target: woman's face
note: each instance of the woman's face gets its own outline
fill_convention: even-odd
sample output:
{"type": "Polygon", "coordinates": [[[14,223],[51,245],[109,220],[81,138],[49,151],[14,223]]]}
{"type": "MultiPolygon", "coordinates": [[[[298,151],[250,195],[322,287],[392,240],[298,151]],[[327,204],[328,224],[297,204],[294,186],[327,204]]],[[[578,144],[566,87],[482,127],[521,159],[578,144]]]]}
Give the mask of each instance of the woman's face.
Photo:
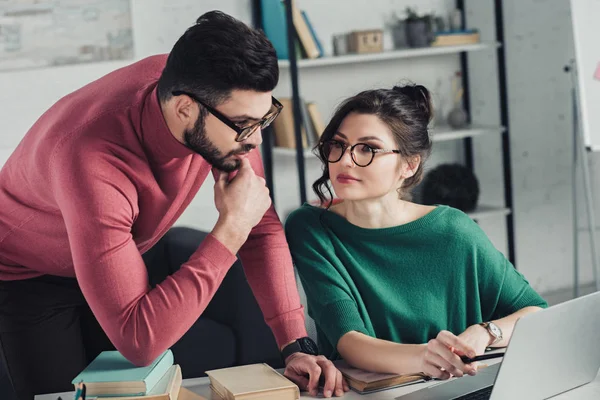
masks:
{"type": "MultiPolygon", "coordinates": [[[[344,200],[363,200],[382,197],[396,191],[401,185],[403,180],[413,175],[418,164],[409,166],[407,162],[402,159],[401,155],[393,152],[385,153],[375,153],[372,162],[366,167],[358,166],[352,159],[349,147],[358,143],[365,144],[374,149],[396,150],[398,146],[389,127],[375,115],[350,113],[342,122],[332,140],[336,141],[347,147],[339,162],[329,163],[329,177],[337,197],[344,200]]],[[[366,147],[359,145],[354,148],[354,158],[362,165],[367,164],[372,154],[366,147]]],[[[340,147],[333,145],[331,152],[333,156],[340,153],[340,147]]]]}

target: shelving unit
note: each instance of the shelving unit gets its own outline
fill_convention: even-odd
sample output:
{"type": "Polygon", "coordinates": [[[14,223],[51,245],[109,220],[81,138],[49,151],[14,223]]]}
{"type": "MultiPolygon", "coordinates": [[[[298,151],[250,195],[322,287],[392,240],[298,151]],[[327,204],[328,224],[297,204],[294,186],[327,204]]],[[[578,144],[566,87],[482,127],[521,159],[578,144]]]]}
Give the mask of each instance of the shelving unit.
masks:
{"type": "MultiPolygon", "coordinates": [[[[500,135],[502,143],[502,166],[504,185],[504,205],[498,207],[482,205],[468,215],[475,220],[487,218],[505,218],[508,253],[508,259],[515,265],[515,254],[512,187],[512,173],[510,163],[510,142],[508,122],[508,100],[506,86],[506,73],[504,49],[503,12],[501,0],[493,0],[495,18],[495,41],[459,46],[431,47],[414,49],[406,49],[370,54],[355,54],[309,60],[297,60],[295,51],[289,51],[290,59],[278,61],[280,69],[288,71],[291,82],[296,142],[296,149],[287,149],[272,147],[272,142],[268,140],[263,148],[263,155],[269,188],[274,192],[272,170],[274,156],[290,158],[295,156],[298,175],[300,197],[298,206],[307,200],[305,175],[306,161],[316,158],[312,150],[302,148],[300,107],[299,74],[301,70],[325,68],[336,66],[370,63],[385,61],[436,56],[459,55],[464,89],[463,104],[470,117],[471,109],[469,95],[469,83],[468,54],[473,52],[488,51],[497,51],[500,126],[471,125],[464,129],[454,130],[441,126],[432,128],[432,141],[437,142],[462,140],[464,149],[464,164],[474,170],[472,141],[478,137],[486,135],[500,135]]],[[[289,6],[292,1],[284,0],[288,27],[288,44],[290,49],[294,49],[292,17],[289,6]]],[[[462,9],[465,16],[465,0],[456,0],[456,8],[462,9]]],[[[260,16],[260,0],[255,0],[254,4],[260,16]]]]}
{"type": "MultiPolygon", "coordinates": [[[[465,52],[487,50],[499,47],[500,43],[479,43],[474,44],[455,46],[446,46],[396,50],[378,53],[364,54],[355,54],[331,57],[326,57],[315,59],[306,59],[298,60],[297,67],[300,69],[349,64],[363,63],[421,57],[427,57],[448,54],[455,54],[465,52]]],[[[287,60],[279,60],[279,67],[285,69],[290,68],[291,63],[287,60]]]]}

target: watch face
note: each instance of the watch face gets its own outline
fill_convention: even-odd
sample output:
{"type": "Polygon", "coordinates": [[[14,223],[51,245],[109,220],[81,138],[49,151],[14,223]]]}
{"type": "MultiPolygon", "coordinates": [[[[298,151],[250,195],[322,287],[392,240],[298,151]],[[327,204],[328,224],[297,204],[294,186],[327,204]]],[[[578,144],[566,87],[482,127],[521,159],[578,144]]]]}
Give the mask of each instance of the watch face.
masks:
{"type": "Polygon", "coordinates": [[[496,325],[492,323],[489,324],[490,331],[491,329],[492,334],[498,338],[502,336],[502,333],[499,327],[496,325]]]}
{"type": "Polygon", "coordinates": [[[299,340],[301,346],[303,351],[304,352],[311,355],[317,355],[318,353],[318,348],[315,342],[311,339],[307,337],[306,337],[299,340]]]}

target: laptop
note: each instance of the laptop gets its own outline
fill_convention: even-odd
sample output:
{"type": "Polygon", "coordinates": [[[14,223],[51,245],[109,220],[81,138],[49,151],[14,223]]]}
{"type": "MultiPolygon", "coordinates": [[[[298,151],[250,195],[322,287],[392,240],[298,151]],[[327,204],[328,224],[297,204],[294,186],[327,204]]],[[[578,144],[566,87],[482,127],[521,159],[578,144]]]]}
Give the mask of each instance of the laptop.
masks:
{"type": "Polygon", "coordinates": [[[518,320],[502,362],[479,370],[476,376],[467,376],[425,388],[396,398],[396,400],[416,400],[489,399],[493,400],[522,399],[534,400],[552,397],[587,383],[595,378],[600,367],[600,347],[599,342],[600,322],[600,291],[592,294],[574,299],[526,316],[518,320]]]}

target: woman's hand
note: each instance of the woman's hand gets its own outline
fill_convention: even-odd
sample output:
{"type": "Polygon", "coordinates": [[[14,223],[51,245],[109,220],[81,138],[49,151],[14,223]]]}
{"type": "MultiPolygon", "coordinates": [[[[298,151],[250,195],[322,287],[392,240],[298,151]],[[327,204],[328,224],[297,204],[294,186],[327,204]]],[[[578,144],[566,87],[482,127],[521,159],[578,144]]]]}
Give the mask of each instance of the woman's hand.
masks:
{"type": "Polygon", "coordinates": [[[469,343],[448,331],[441,331],[436,338],[429,341],[423,348],[420,361],[421,367],[421,371],[434,378],[443,379],[447,379],[453,376],[461,377],[465,374],[476,375],[476,367],[472,365],[463,363],[458,354],[466,355],[473,358],[476,354],[476,349],[469,343]]]}
{"type": "MultiPolygon", "coordinates": [[[[484,353],[486,348],[489,346],[492,339],[487,329],[480,325],[476,324],[469,327],[462,333],[458,337],[473,348],[474,348],[476,355],[480,355],[484,353]]],[[[464,355],[463,353],[458,355],[464,355]]]]}

